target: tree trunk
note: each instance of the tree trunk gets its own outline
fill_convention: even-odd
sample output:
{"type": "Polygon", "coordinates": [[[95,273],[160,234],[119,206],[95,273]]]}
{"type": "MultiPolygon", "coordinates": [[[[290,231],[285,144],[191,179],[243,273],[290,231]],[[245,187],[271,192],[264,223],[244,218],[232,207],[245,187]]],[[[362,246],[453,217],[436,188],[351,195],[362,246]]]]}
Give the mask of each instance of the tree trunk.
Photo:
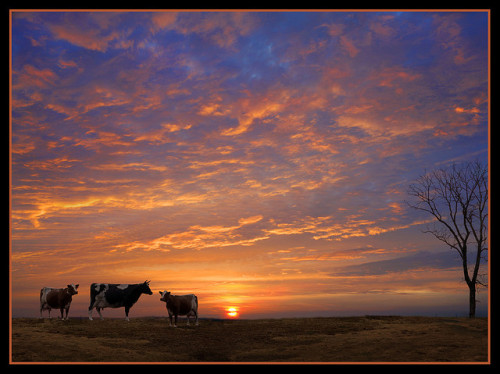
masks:
{"type": "Polygon", "coordinates": [[[475,318],[476,308],[476,288],[475,284],[470,284],[469,287],[469,318],[475,318]]]}

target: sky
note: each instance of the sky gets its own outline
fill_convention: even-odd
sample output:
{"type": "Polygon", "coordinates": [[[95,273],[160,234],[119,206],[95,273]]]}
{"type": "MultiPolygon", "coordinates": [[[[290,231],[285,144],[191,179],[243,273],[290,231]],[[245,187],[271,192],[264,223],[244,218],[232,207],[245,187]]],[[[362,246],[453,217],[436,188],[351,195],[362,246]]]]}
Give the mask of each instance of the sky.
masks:
{"type": "MultiPolygon", "coordinates": [[[[213,318],[228,317],[265,318],[366,315],[371,314],[468,316],[468,292],[458,254],[424,231],[432,222],[431,217],[408,207],[408,186],[427,171],[466,161],[488,162],[488,12],[352,11],[11,11],[11,300],[13,317],[38,316],[40,288],[80,284],[79,294],[74,296],[69,317],[87,317],[90,283],[140,283],[150,279],[153,296],[143,295],[130,311],[130,317],[168,315],[158,291],[198,295],[200,317],[213,318]]],[[[479,291],[478,315],[487,313],[487,290],[479,291]]],[[[125,317],[122,309],[104,309],[104,317],[125,317]]]]}

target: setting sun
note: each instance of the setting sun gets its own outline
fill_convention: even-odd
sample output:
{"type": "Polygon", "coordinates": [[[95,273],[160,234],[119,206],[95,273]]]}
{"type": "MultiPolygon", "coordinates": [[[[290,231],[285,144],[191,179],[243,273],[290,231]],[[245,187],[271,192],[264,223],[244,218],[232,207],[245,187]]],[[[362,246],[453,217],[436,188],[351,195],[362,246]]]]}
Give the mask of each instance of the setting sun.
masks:
{"type": "Polygon", "coordinates": [[[226,311],[226,315],[230,318],[237,318],[239,315],[238,308],[234,307],[229,307],[225,309],[226,311]]]}

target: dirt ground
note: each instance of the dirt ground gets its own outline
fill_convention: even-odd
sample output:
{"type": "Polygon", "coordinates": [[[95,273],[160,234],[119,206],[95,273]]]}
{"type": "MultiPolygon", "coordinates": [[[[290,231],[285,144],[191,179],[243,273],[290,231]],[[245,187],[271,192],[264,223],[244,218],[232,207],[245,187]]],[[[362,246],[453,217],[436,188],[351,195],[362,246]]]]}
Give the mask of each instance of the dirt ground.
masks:
{"type": "Polygon", "coordinates": [[[54,319],[17,318],[12,320],[11,343],[11,363],[36,362],[150,362],[162,363],[195,362],[320,362],[324,363],[331,362],[488,362],[488,322],[486,318],[467,319],[463,318],[376,316],[359,317],[303,318],[252,320],[200,320],[199,326],[186,326],[185,320],[180,320],[177,328],[168,327],[168,318],[136,318],[127,322],[122,319],[107,319],[103,320],[73,319],[66,321],[54,319]]]}

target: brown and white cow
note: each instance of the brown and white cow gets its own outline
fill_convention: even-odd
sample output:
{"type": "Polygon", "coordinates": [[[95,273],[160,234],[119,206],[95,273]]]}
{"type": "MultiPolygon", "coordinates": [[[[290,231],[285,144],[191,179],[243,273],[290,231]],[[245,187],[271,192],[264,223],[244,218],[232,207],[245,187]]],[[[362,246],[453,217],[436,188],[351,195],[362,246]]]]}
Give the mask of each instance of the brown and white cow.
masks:
{"type": "Polygon", "coordinates": [[[49,319],[51,309],[60,309],[61,315],[61,320],[68,319],[68,314],[69,310],[72,300],[72,296],[78,294],[77,288],[78,290],[79,285],[70,284],[65,288],[57,288],[45,287],[41,289],[40,294],[40,318],[42,318],[42,310],[49,310],[49,319]],[[64,319],[64,309],[66,312],[66,316],[64,319]]]}
{"type": "Polygon", "coordinates": [[[172,316],[175,316],[175,320],[173,326],[176,327],[178,315],[187,315],[187,325],[189,325],[189,317],[195,315],[195,325],[198,325],[198,301],[197,296],[193,294],[185,295],[173,295],[169,292],[165,291],[159,291],[161,296],[160,300],[166,302],[166,307],[169,315],[170,325],[172,327],[172,316]]]}

